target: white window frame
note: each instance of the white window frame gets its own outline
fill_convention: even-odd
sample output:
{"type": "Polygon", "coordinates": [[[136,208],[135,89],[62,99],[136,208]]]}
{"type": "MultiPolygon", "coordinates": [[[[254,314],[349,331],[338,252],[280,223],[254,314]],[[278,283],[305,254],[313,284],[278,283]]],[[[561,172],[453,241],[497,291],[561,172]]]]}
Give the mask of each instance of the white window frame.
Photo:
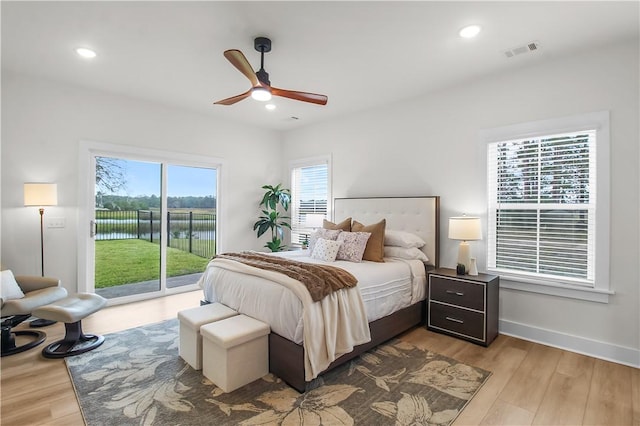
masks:
{"type": "MultiPolygon", "coordinates": [[[[313,230],[295,226],[295,216],[297,211],[295,203],[296,196],[293,179],[293,175],[294,169],[316,166],[326,164],[327,168],[327,195],[326,218],[330,220],[332,208],[332,178],[331,155],[324,155],[322,156],[318,156],[293,160],[289,162],[289,171],[290,187],[292,192],[291,217],[292,235],[296,230],[301,233],[311,233],[313,230]]],[[[290,242],[290,246],[295,247],[299,247],[302,245],[292,240],[290,242]]]]}
{"type": "MultiPolygon", "coordinates": [[[[560,118],[525,123],[480,131],[481,141],[488,147],[490,143],[513,140],[542,137],[550,135],[591,130],[596,130],[596,212],[594,247],[595,254],[593,287],[572,284],[569,280],[555,280],[533,274],[487,268],[488,272],[501,275],[501,287],[506,288],[578,299],[604,303],[608,303],[609,295],[614,294],[610,287],[609,266],[610,261],[609,250],[610,210],[610,138],[609,111],[601,111],[560,118]]],[[[489,193],[491,182],[490,171],[487,166],[487,188],[489,193]]],[[[492,215],[490,210],[488,216],[488,226],[492,226],[492,215]]],[[[488,202],[492,202],[488,193],[488,202]]],[[[489,253],[489,245],[486,252],[489,253]]]]}

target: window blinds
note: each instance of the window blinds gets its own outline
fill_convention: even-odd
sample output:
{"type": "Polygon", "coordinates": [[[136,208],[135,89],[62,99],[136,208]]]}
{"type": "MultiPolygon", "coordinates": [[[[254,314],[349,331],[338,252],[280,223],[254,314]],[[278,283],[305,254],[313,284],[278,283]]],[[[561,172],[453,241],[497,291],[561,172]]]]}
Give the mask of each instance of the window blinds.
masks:
{"type": "Polygon", "coordinates": [[[305,237],[312,233],[313,229],[306,227],[306,218],[308,214],[320,214],[327,215],[328,183],[328,163],[324,161],[319,164],[306,165],[298,167],[293,167],[291,172],[292,212],[292,227],[291,240],[292,244],[297,245],[301,244],[305,237]]]}
{"type": "Polygon", "coordinates": [[[595,218],[595,157],[595,130],[585,131],[527,139],[493,142],[488,145],[488,185],[489,191],[488,264],[490,270],[527,275],[542,275],[548,278],[589,286],[594,286],[595,218]]]}

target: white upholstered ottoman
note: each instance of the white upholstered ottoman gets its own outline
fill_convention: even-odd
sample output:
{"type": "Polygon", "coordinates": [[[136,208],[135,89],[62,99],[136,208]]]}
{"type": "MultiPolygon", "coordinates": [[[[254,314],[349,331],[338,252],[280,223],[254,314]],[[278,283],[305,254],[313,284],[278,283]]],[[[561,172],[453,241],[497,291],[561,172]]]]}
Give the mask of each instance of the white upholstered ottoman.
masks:
{"type": "Polygon", "coordinates": [[[236,311],[221,304],[216,303],[209,304],[185,310],[178,312],[178,318],[180,322],[179,337],[179,354],[190,366],[196,370],[202,369],[202,337],[200,331],[201,326],[217,321],[237,315],[236,311]]]}
{"type": "Polygon", "coordinates": [[[268,335],[270,331],[269,325],[247,316],[241,314],[224,320],[202,326],[201,331],[203,338],[203,374],[225,392],[230,392],[264,376],[269,373],[268,335]]]}

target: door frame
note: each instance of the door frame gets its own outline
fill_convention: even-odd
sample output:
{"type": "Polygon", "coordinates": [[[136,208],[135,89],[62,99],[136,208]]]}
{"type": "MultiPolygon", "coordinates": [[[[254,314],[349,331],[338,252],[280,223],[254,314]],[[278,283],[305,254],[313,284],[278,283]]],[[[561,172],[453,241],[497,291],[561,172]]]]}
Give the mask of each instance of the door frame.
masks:
{"type": "MultiPolygon", "coordinates": [[[[223,162],[221,158],[198,155],[100,142],[81,140],[79,146],[78,212],[77,243],[78,248],[77,257],[77,288],[79,292],[94,292],[95,255],[94,238],[89,235],[92,230],[92,222],[95,218],[95,156],[122,158],[137,161],[155,162],[164,165],[168,164],[191,167],[216,168],[216,252],[220,252],[220,229],[219,224],[224,218],[221,213],[220,205],[220,190],[223,177],[223,162]]],[[[152,292],[127,296],[109,300],[107,305],[116,305],[154,298],[198,289],[197,284],[170,289],[166,287],[166,244],[160,244],[160,254],[163,259],[160,276],[160,290],[152,292]]],[[[167,212],[167,173],[166,168],[162,166],[161,199],[161,206],[162,212],[167,212]]],[[[161,225],[161,233],[166,239],[167,227],[166,220],[162,220],[161,225]]]]}

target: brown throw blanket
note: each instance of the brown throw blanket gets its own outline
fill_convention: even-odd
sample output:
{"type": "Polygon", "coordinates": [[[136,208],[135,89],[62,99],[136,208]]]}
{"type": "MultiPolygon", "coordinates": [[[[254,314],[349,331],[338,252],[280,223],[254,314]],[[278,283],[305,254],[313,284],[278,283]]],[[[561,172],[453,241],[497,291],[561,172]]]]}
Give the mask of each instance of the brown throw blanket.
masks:
{"type": "Polygon", "coordinates": [[[340,268],[326,265],[313,264],[285,259],[276,256],[272,256],[255,252],[241,252],[237,253],[225,253],[217,255],[216,258],[223,258],[239,262],[253,267],[282,273],[290,277],[299,281],[306,286],[314,302],[317,302],[334,291],[345,288],[354,287],[357,283],[357,279],[349,272],[340,268]]]}

